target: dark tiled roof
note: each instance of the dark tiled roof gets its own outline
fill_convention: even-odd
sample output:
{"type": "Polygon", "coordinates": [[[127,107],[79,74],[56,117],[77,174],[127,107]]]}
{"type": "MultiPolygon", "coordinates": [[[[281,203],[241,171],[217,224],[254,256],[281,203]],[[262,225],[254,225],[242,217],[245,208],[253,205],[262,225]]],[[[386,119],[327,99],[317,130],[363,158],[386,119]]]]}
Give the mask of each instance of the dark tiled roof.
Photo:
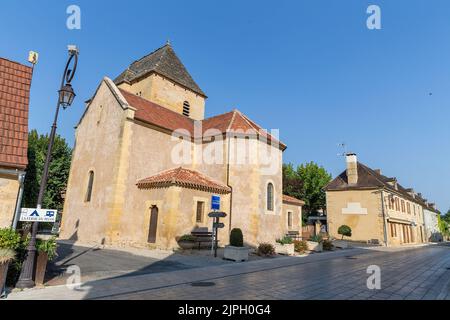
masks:
{"type": "Polygon", "coordinates": [[[305,202],[301,200],[294,197],[289,196],[287,195],[283,195],[283,203],[291,204],[299,206],[301,206],[305,204],[305,202]]]}
{"type": "Polygon", "coordinates": [[[414,199],[405,187],[397,183],[397,189],[388,182],[396,181],[396,179],[385,176],[363,164],[359,162],[357,164],[358,180],[357,184],[352,185],[348,184],[347,173],[345,170],[325,187],[325,190],[330,191],[355,190],[370,189],[376,189],[383,188],[393,192],[401,194],[404,197],[423,206],[428,207],[424,199],[416,195],[414,199]]]}
{"type": "Polygon", "coordinates": [[[190,75],[170,45],[168,44],[162,47],[134,62],[113,81],[117,84],[119,84],[123,82],[132,83],[133,81],[153,72],[161,75],[171,80],[196,93],[206,97],[206,94],[203,92],[190,75]]]}
{"type": "Polygon", "coordinates": [[[32,68],[0,57],[0,165],[13,168],[24,169],[28,163],[27,157],[28,137],[28,122],[29,102],[30,88],[32,76],[32,68]]]}
{"type": "Polygon", "coordinates": [[[141,180],[137,182],[137,186],[141,189],[158,188],[162,188],[172,186],[178,186],[188,188],[198,189],[203,191],[212,192],[223,193],[223,194],[231,192],[231,188],[222,183],[211,178],[197,171],[179,167],[177,168],[169,169],[147,178],[141,180]]]}
{"type": "MultiPolygon", "coordinates": [[[[135,118],[141,121],[172,131],[179,129],[184,129],[188,131],[193,138],[195,121],[192,119],[182,115],[122,89],[119,89],[129,105],[136,109],[135,118]]],[[[214,136],[218,133],[257,134],[265,138],[269,142],[279,143],[279,147],[283,150],[286,149],[286,145],[276,139],[258,125],[252,121],[238,110],[233,111],[209,118],[201,121],[204,137],[214,136]]]]}

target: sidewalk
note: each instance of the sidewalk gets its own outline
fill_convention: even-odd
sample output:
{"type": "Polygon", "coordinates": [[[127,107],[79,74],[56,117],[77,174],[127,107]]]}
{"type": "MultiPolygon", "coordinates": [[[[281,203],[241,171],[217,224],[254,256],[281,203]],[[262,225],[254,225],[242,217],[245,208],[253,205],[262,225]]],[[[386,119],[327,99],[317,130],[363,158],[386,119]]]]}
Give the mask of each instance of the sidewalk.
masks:
{"type": "Polygon", "coordinates": [[[82,283],[78,288],[70,289],[65,285],[42,288],[37,288],[20,291],[15,291],[9,294],[6,300],[68,300],[91,299],[104,299],[113,298],[118,295],[143,292],[150,290],[164,288],[198,282],[210,281],[216,279],[237,275],[304,264],[320,261],[362,254],[371,252],[364,249],[355,248],[350,249],[328,252],[301,257],[291,257],[271,258],[255,261],[227,264],[217,266],[205,267],[168,272],[139,275],[135,276],[118,277],[82,283]]]}

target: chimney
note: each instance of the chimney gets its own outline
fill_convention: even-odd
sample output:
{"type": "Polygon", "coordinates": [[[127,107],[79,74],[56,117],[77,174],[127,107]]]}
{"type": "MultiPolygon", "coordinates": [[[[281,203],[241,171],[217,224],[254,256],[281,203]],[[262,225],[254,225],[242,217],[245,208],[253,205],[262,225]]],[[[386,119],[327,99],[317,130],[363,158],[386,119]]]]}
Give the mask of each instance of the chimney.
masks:
{"type": "Polygon", "coordinates": [[[376,169],[374,170],[377,174],[382,175],[381,169],[376,169]]]}
{"type": "Polygon", "coordinates": [[[416,194],[413,188],[408,188],[410,189],[406,189],[406,190],[408,193],[412,198],[416,198],[416,194]]]}
{"type": "Polygon", "coordinates": [[[349,185],[353,185],[357,184],[358,180],[357,163],[357,158],[356,154],[352,153],[348,153],[346,156],[346,160],[347,168],[346,170],[348,182],[349,185]]]}

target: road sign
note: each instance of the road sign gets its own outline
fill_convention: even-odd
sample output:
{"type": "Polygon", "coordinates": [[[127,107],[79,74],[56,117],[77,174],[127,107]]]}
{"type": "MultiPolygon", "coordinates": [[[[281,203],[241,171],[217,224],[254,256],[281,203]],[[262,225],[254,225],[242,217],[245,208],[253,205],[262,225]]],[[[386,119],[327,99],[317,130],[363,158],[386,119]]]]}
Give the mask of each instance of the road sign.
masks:
{"type": "Polygon", "coordinates": [[[57,211],[56,209],[48,209],[26,208],[22,208],[21,210],[20,221],[31,222],[54,222],[56,221],[57,211]]]}
{"type": "Polygon", "coordinates": [[[212,195],[211,204],[211,209],[214,210],[220,210],[220,196],[214,195],[212,195]]]}
{"type": "Polygon", "coordinates": [[[227,214],[223,212],[210,212],[209,214],[208,212],[208,217],[215,218],[223,218],[227,216],[227,214]]]}
{"type": "Polygon", "coordinates": [[[224,223],[213,223],[213,228],[224,228],[225,227],[224,223]]]}

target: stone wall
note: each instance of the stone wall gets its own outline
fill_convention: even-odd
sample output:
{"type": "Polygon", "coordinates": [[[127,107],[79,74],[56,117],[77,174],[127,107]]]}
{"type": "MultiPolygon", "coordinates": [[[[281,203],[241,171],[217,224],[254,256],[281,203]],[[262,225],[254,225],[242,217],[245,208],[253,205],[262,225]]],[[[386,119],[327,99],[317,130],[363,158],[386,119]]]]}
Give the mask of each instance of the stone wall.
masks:
{"type": "Polygon", "coordinates": [[[17,176],[6,175],[4,174],[0,174],[0,228],[11,227],[14,216],[17,198],[20,185],[18,181],[17,176]]]}

